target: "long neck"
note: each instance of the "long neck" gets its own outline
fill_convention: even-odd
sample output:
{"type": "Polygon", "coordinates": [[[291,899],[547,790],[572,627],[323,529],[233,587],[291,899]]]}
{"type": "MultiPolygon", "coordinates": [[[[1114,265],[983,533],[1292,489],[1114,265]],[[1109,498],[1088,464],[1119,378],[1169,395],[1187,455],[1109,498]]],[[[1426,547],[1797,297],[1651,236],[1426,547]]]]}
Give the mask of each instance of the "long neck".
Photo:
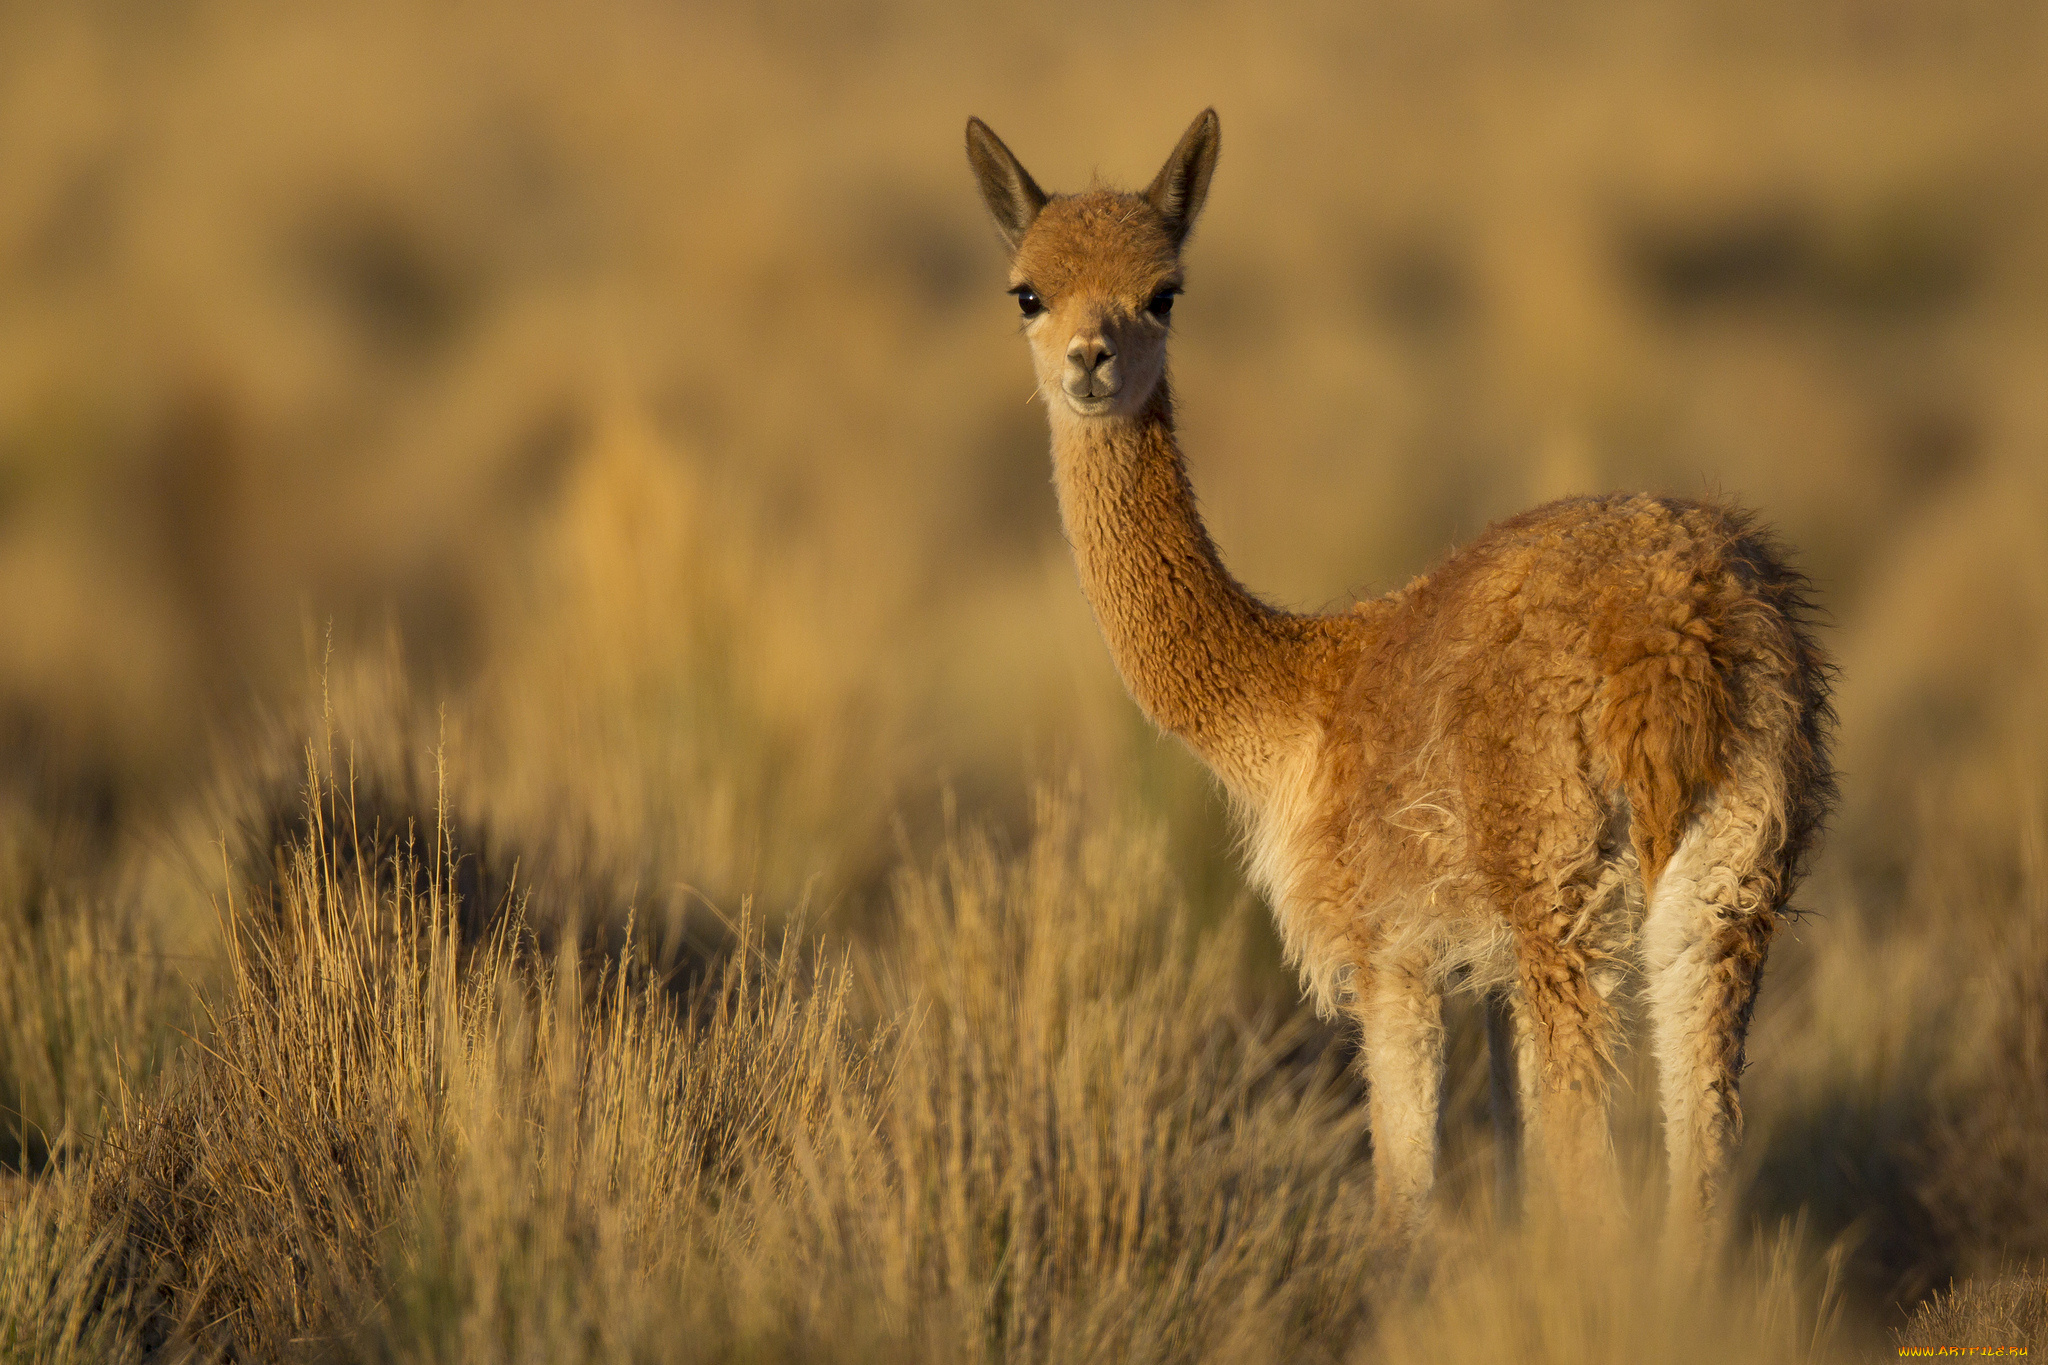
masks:
{"type": "Polygon", "coordinates": [[[1258,600],[1227,572],[1200,518],[1175,436],[1170,395],[1164,379],[1141,417],[1087,421],[1056,410],[1053,415],[1054,461],[1062,520],[1077,561],[1081,583],[1130,694],[1157,724],[1184,740],[1240,797],[1258,801],[1273,781],[1275,764],[1303,729],[1308,695],[1306,629],[1312,620],[1279,612],[1258,600]]]}

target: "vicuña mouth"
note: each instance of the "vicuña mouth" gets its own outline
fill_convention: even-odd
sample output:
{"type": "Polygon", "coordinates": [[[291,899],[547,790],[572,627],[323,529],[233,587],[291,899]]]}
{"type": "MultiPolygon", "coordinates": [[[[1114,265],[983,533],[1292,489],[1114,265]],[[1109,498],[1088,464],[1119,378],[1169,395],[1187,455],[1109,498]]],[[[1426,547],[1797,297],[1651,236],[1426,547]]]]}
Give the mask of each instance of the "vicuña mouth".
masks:
{"type": "Polygon", "coordinates": [[[1069,404],[1078,411],[1087,414],[1098,414],[1111,408],[1116,402],[1118,394],[1114,393],[1104,395],[1076,394],[1070,391],[1062,390],[1069,404]]]}

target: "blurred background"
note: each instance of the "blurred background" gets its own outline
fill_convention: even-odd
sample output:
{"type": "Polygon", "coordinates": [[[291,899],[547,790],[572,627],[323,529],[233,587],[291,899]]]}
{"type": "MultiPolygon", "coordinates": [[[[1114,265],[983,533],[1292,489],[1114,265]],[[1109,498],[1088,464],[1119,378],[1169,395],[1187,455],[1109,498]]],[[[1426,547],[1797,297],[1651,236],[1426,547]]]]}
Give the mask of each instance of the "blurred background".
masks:
{"type": "MultiPolygon", "coordinates": [[[[1003,829],[1023,821],[1033,783],[1070,781],[1163,821],[1191,905],[1214,916],[1244,895],[1208,779],[1127,703],[1073,579],[1000,252],[963,161],[964,118],[984,117],[1048,188],[1144,183],[1200,108],[1220,110],[1225,151],[1191,254],[1173,361],[1193,479],[1232,570],[1278,603],[1311,610],[1394,588],[1498,517],[1562,493],[1641,488],[1756,507],[1816,580],[1840,677],[1843,810],[1767,986],[1752,1048],[1752,1203],[1849,1239],[1872,1294],[1899,1293],[2043,1244],[2048,1177],[2032,1155],[2048,1065],[2043,827],[2048,542],[2048,14],[2009,0],[1840,3],[1117,5],[1086,13],[931,4],[350,4],[0,3],[0,872],[24,906],[93,905],[160,950],[204,961],[248,831],[284,817],[309,735],[335,737],[400,822],[444,799],[467,844],[589,917],[634,913],[676,942],[742,903],[856,935],[905,847],[962,812],[1003,829]]],[[[1292,1001],[1269,940],[1245,972],[1249,996],[1292,1001]]]]}

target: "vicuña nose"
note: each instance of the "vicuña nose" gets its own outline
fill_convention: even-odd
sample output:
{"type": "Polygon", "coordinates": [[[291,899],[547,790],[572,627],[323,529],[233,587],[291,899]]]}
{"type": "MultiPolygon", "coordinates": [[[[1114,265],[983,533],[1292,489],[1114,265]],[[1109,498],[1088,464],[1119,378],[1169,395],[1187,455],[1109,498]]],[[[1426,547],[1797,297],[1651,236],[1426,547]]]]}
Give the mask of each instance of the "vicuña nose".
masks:
{"type": "Polygon", "coordinates": [[[1067,352],[1067,360],[1084,375],[1091,375],[1107,361],[1114,358],[1115,352],[1106,339],[1100,336],[1078,336],[1071,342],[1067,352]]]}

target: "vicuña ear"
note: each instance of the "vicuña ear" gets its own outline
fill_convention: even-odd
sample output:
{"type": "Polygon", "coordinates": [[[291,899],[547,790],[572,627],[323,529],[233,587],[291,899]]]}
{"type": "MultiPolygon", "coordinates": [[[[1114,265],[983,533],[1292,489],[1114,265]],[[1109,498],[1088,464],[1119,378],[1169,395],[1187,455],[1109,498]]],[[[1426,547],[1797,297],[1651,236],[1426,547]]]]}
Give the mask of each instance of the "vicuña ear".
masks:
{"type": "Polygon", "coordinates": [[[1183,241],[1202,207],[1216,163],[1220,146],[1220,122],[1213,108],[1204,110],[1191,124],[1147,191],[1147,198],[1160,211],[1177,246],[1183,241]]]}
{"type": "Polygon", "coordinates": [[[1048,198],[1005,144],[978,118],[969,117],[966,129],[966,150],[982,194],[1000,232],[1013,254],[1048,198]]]}

